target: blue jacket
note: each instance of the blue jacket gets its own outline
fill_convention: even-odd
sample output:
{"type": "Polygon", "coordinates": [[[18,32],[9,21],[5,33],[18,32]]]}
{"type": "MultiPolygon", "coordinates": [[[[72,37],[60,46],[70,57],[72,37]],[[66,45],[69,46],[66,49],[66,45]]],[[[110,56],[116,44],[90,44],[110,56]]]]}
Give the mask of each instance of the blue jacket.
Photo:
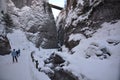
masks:
{"type": "Polygon", "coordinates": [[[16,51],[12,51],[11,53],[13,57],[17,56],[17,55],[16,51]]]}

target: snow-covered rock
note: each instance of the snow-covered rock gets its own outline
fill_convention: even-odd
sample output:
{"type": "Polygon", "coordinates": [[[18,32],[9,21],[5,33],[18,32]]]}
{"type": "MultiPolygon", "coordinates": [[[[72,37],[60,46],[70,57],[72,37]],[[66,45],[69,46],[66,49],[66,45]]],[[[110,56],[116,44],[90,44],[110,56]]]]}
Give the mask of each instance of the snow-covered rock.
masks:
{"type": "MultiPolygon", "coordinates": [[[[64,10],[59,14],[57,21],[57,28],[60,33],[58,34],[63,34],[64,38],[63,36],[60,40],[65,41],[62,43],[64,43],[62,49],[64,50],[66,47],[70,49],[68,51],[66,51],[58,53],[66,58],[63,59],[69,62],[69,65],[63,66],[64,70],[67,70],[71,72],[75,75],[79,77],[80,77],[80,74],[82,74],[91,80],[119,80],[120,78],[119,79],[120,72],[119,74],[120,60],[120,53],[119,55],[120,49],[120,35],[119,37],[120,31],[120,10],[119,12],[120,4],[119,6],[120,2],[119,0],[67,0],[66,6],[64,10]],[[79,41],[76,45],[71,48],[72,43],[70,42],[73,41],[77,41],[78,39],[79,41]]],[[[62,35],[57,35],[60,36],[62,35]]]]}
{"type": "MultiPolygon", "coordinates": [[[[8,12],[11,16],[13,20],[15,27],[15,28],[20,29],[20,28],[24,30],[26,33],[26,35],[28,39],[29,40],[35,44],[37,45],[35,46],[39,48],[40,46],[44,48],[56,48],[57,46],[57,32],[55,23],[51,8],[47,1],[45,0],[34,0],[32,1],[30,6],[26,6],[26,5],[20,9],[16,7],[16,5],[10,0],[9,1],[7,7],[8,12]]],[[[30,2],[28,1],[27,1],[28,3],[30,2]]],[[[19,3],[19,0],[18,1],[19,3]]]]}
{"type": "MultiPolygon", "coordinates": [[[[59,40],[60,47],[62,48],[61,52],[56,51],[58,50],[48,49],[42,49],[41,47],[47,46],[48,48],[48,45],[53,45],[52,41],[56,40],[55,41],[56,44],[57,40],[56,38],[55,40],[57,34],[56,32],[56,28],[51,24],[55,24],[53,20],[53,17],[51,13],[51,9],[50,9],[48,4],[45,2],[41,0],[33,0],[31,7],[25,6],[21,9],[16,8],[14,4],[11,2],[9,2],[9,12],[14,22],[15,28],[14,26],[13,33],[11,33],[7,34],[9,40],[12,48],[20,48],[22,52],[21,51],[20,63],[12,64],[8,66],[2,67],[1,66],[0,71],[5,73],[0,73],[0,78],[2,77],[3,79],[8,80],[20,80],[22,77],[22,80],[40,80],[38,79],[47,80],[102,80],[119,80],[120,74],[119,70],[120,68],[120,35],[119,37],[120,31],[120,21],[119,0],[67,0],[67,4],[65,10],[62,11],[59,16],[57,22],[57,28],[59,40]],[[35,43],[38,48],[39,46],[39,49],[35,47],[32,43],[35,43]],[[31,54],[31,60],[29,60],[30,56],[30,52],[34,54],[31,54]],[[21,74],[21,76],[19,76],[19,71],[21,74]],[[56,53],[54,54],[52,56],[52,53],[56,53]],[[25,68],[25,72],[23,72],[24,70],[25,68]],[[12,75],[16,75],[15,77],[12,75]],[[63,45],[65,46],[60,46],[63,45]],[[19,65],[19,70],[18,68],[19,65]]],[[[0,66],[4,65],[12,59],[7,56],[0,57],[0,66]],[[5,63],[5,64],[1,64],[1,63],[5,63]]],[[[4,33],[2,29],[5,29],[1,27],[0,29],[0,33],[4,33]]],[[[4,40],[1,36],[0,39],[4,40]]]]}
{"type": "Polygon", "coordinates": [[[115,0],[67,0],[66,6],[64,10],[62,11],[61,12],[58,17],[57,22],[57,28],[59,32],[60,35],[57,36],[60,36],[60,40],[65,42],[61,42],[64,43],[69,42],[69,37],[73,34],[81,34],[85,36],[87,38],[92,37],[92,36],[96,31],[97,29],[101,28],[101,25],[105,22],[111,22],[115,23],[115,19],[116,20],[120,19],[120,10],[119,12],[120,4],[119,6],[120,1],[118,0],[113,1],[115,0]],[[63,35],[61,38],[61,34],[63,35]]]}
{"type": "Polygon", "coordinates": [[[17,8],[21,8],[25,6],[25,5],[30,6],[32,2],[32,0],[12,0],[17,8]]]}
{"type": "Polygon", "coordinates": [[[3,22],[0,21],[0,55],[5,55],[10,53],[11,51],[11,47],[9,41],[7,37],[6,29],[5,28],[5,24],[4,26],[3,22]]]}
{"type": "Polygon", "coordinates": [[[11,50],[11,47],[8,39],[7,36],[4,36],[0,35],[0,55],[3,55],[10,54],[11,50]]]}

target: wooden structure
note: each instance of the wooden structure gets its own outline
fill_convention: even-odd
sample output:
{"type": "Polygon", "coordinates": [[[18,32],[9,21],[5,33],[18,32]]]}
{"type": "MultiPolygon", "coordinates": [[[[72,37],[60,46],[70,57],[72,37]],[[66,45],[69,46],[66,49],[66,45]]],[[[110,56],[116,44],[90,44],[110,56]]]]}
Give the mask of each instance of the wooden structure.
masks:
{"type": "Polygon", "coordinates": [[[62,10],[63,8],[56,5],[51,4],[49,3],[51,7],[59,10],[62,10]]]}

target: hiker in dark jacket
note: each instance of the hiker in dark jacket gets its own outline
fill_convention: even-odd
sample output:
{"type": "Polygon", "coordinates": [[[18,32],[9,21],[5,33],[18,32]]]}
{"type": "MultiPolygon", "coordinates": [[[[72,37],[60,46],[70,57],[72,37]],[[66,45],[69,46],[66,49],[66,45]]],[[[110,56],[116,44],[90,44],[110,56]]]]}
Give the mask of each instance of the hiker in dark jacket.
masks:
{"type": "Polygon", "coordinates": [[[14,48],[13,51],[11,53],[13,59],[13,63],[14,63],[16,59],[16,62],[18,62],[17,58],[17,54],[14,48]]]}
{"type": "Polygon", "coordinates": [[[21,56],[20,55],[20,49],[19,49],[15,52],[17,53],[17,57],[21,56]]]}

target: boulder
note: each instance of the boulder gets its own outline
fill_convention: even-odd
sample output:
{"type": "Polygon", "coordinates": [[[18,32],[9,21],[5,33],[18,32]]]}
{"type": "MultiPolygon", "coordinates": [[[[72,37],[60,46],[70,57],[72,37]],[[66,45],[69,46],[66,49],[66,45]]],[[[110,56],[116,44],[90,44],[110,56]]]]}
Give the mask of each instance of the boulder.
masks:
{"type": "Polygon", "coordinates": [[[1,36],[0,34],[0,55],[3,55],[10,54],[11,51],[11,47],[8,39],[6,36],[1,36]]]}
{"type": "Polygon", "coordinates": [[[62,69],[60,70],[55,70],[54,76],[50,78],[53,80],[79,80],[78,77],[77,77],[70,72],[62,69]]]}
{"type": "Polygon", "coordinates": [[[57,54],[54,53],[52,54],[51,55],[46,61],[45,59],[45,64],[52,63],[54,65],[59,65],[65,62],[65,61],[62,57],[57,54]]]}

